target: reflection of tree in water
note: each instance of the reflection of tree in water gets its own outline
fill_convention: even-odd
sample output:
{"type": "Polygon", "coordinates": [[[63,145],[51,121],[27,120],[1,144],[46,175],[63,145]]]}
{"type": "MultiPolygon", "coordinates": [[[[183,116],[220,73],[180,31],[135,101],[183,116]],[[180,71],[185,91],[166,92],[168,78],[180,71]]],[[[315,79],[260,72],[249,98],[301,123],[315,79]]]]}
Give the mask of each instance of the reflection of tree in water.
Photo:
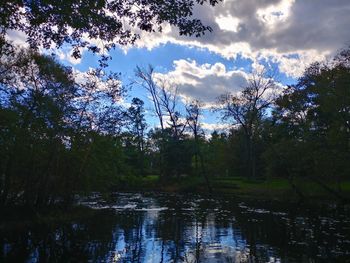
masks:
{"type": "MultiPolygon", "coordinates": [[[[13,244],[13,248],[5,255],[9,261],[24,262],[31,258],[51,262],[84,262],[88,261],[97,262],[144,262],[148,260],[155,262],[215,262],[244,262],[249,251],[239,229],[232,222],[233,214],[224,216],[213,211],[209,204],[200,204],[195,210],[183,211],[177,202],[172,208],[162,211],[120,211],[116,212],[104,210],[93,217],[81,222],[66,224],[59,227],[48,226],[37,228],[15,235],[18,238],[7,239],[6,243],[13,244]]],[[[254,239],[248,239],[252,248],[254,239]]],[[[164,206],[161,202],[158,206],[164,206]]],[[[250,253],[256,253],[253,249],[250,253]]]]}
{"type": "MultiPolygon", "coordinates": [[[[167,210],[159,211],[150,209],[143,212],[134,212],[130,216],[126,213],[118,219],[117,229],[119,229],[119,250],[125,251],[121,262],[144,262],[147,260],[154,262],[184,262],[187,251],[194,249],[199,260],[201,245],[201,237],[204,233],[200,233],[206,223],[207,212],[186,212],[174,206],[167,210]]],[[[158,203],[159,206],[164,206],[169,204],[158,203]]]]}
{"type": "Polygon", "coordinates": [[[62,224],[58,227],[52,224],[42,224],[24,229],[11,230],[11,234],[2,233],[3,237],[0,238],[1,246],[6,249],[2,250],[3,255],[0,258],[6,258],[5,262],[41,262],[86,262],[89,260],[96,262],[104,260],[110,250],[114,247],[114,243],[112,237],[114,229],[113,218],[105,212],[81,222],[62,224]]]}
{"type": "Polygon", "coordinates": [[[349,225],[350,221],[341,219],[348,217],[344,211],[339,214],[332,214],[332,218],[329,214],[339,210],[332,211],[329,207],[316,207],[318,206],[300,208],[297,205],[289,204],[287,209],[283,203],[266,204],[251,202],[249,207],[240,208],[240,206],[231,207],[231,214],[235,217],[232,228],[237,232],[233,235],[233,239],[237,238],[245,241],[249,250],[249,256],[251,260],[258,261],[277,261],[281,258],[292,262],[309,262],[318,259],[326,259],[330,262],[343,262],[346,258],[343,252],[349,250],[349,246],[339,238],[339,234],[344,236],[350,236],[350,231],[346,230],[349,225]]]}
{"type": "Polygon", "coordinates": [[[118,234],[115,238],[118,242],[115,251],[118,252],[118,251],[123,253],[121,255],[124,262],[143,262],[143,258],[145,257],[145,249],[144,245],[145,241],[145,236],[147,236],[146,229],[144,223],[146,221],[144,213],[139,213],[128,212],[117,215],[117,224],[118,234]]]}
{"type": "Polygon", "coordinates": [[[189,263],[199,262],[203,248],[203,243],[202,245],[203,239],[203,231],[205,227],[206,220],[207,214],[203,214],[199,213],[201,214],[196,214],[196,215],[192,224],[193,230],[194,230],[192,243],[190,247],[191,248],[187,247],[187,250],[184,256],[184,262],[189,263]],[[194,245],[193,243],[194,240],[194,245]]]}
{"type": "MultiPolygon", "coordinates": [[[[242,262],[259,257],[265,259],[269,260],[269,254],[266,252],[270,247],[259,246],[258,251],[256,248],[255,240],[260,238],[250,237],[251,233],[240,229],[240,224],[234,223],[234,219],[235,212],[232,211],[224,216],[219,213],[214,212],[210,204],[200,204],[197,210],[189,211],[184,211],[180,209],[172,207],[168,210],[161,211],[133,212],[131,217],[126,214],[118,220],[118,228],[121,229],[120,235],[124,235],[125,251],[122,262],[143,262],[150,259],[154,262],[193,262],[242,262]],[[248,243],[245,239],[244,236],[248,236],[248,243]]],[[[261,234],[265,235],[264,231],[258,231],[257,235],[261,234]]],[[[159,206],[166,206],[159,202],[159,206]]],[[[245,225],[249,225],[248,219],[245,225]]]]}
{"type": "MultiPolygon", "coordinates": [[[[142,207],[137,203],[133,209],[100,210],[92,217],[82,220],[64,224],[59,227],[52,225],[43,225],[21,229],[0,233],[0,261],[11,262],[144,262],[184,262],[188,263],[209,262],[278,262],[281,258],[288,262],[307,262],[317,259],[317,253],[333,262],[346,258],[334,253],[349,250],[349,244],[336,236],[342,234],[346,237],[350,236],[349,230],[344,230],[350,223],[345,213],[326,217],[318,217],[323,213],[314,209],[314,213],[297,211],[285,213],[273,211],[285,211],[280,207],[268,206],[261,204],[241,205],[233,202],[200,200],[192,197],[189,202],[185,198],[172,199],[168,196],[165,201],[158,197],[156,202],[145,201],[141,198],[142,207]]],[[[126,200],[125,207],[133,207],[130,200],[126,200]]]]}

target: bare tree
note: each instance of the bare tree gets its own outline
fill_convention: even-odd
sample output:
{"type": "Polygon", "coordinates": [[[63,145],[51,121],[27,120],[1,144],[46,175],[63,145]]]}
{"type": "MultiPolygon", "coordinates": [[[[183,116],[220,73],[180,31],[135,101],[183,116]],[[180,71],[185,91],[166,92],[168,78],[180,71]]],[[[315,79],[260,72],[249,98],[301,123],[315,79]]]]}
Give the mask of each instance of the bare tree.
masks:
{"type": "Polygon", "coordinates": [[[155,82],[154,81],[153,76],[154,68],[150,65],[147,70],[137,67],[136,70],[135,74],[138,80],[140,80],[139,84],[141,84],[149,93],[150,94],[154,109],[154,113],[155,113],[159,121],[160,126],[162,131],[164,131],[165,127],[164,122],[164,113],[163,109],[161,105],[159,90],[155,82]]]}
{"type": "Polygon", "coordinates": [[[186,105],[186,109],[187,117],[186,115],[187,124],[193,135],[195,144],[195,168],[197,173],[198,171],[198,161],[200,161],[201,168],[201,172],[205,179],[209,192],[213,191],[212,190],[207,173],[205,168],[203,156],[201,152],[199,143],[199,139],[201,135],[204,135],[204,132],[201,127],[200,122],[200,117],[202,114],[202,109],[203,105],[199,100],[195,100],[186,105]]]}
{"type": "Polygon", "coordinates": [[[166,130],[166,126],[171,128],[172,134],[175,139],[179,139],[183,134],[187,124],[186,122],[182,121],[181,114],[178,110],[178,91],[177,87],[173,85],[164,79],[155,79],[154,74],[154,68],[150,65],[147,70],[137,67],[136,72],[136,77],[140,80],[139,84],[141,84],[148,92],[150,94],[153,105],[154,112],[158,119],[162,131],[166,130]]]}
{"type": "Polygon", "coordinates": [[[189,128],[193,135],[195,144],[195,165],[196,173],[198,170],[198,162],[199,154],[198,137],[199,137],[202,130],[200,124],[199,117],[200,119],[202,103],[198,100],[194,100],[186,105],[186,112],[187,116],[186,117],[188,125],[189,128]]]}
{"type": "Polygon", "coordinates": [[[267,113],[267,109],[272,105],[276,97],[276,90],[278,86],[273,78],[275,74],[266,68],[263,68],[252,73],[250,78],[246,86],[240,93],[234,95],[232,94],[228,94],[222,95],[219,99],[219,106],[218,111],[220,111],[224,121],[230,121],[234,126],[239,125],[243,130],[245,136],[247,151],[247,163],[250,177],[256,177],[255,143],[255,139],[261,126],[261,122],[263,118],[267,113]]]}
{"type": "MultiPolygon", "coordinates": [[[[166,144],[166,139],[170,132],[173,145],[179,145],[179,141],[183,136],[187,123],[181,118],[181,114],[178,110],[178,94],[177,87],[163,79],[155,79],[153,66],[149,66],[146,70],[139,67],[136,70],[136,74],[137,80],[135,81],[147,90],[150,96],[151,101],[153,105],[153,110],[159,121],[162,136],[159,150],[160,152],[160,170],[161,177],[164,177],[165,165],[165,156],[169,151],[169,145],[166,144]]],[[[171,172],[177,176],[179,175],[177,165],[174,165],[173,167],[171,172]]],[[[172,161],[173,165],[176,163],[176,157],[172,161]]]]}

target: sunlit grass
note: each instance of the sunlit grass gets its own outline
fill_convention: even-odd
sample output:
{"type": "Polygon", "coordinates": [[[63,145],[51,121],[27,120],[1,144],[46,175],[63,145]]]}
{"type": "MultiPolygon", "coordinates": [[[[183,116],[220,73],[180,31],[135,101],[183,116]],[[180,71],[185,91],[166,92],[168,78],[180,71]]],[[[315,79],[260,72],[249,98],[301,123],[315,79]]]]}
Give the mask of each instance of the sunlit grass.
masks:
{"type": "MultiPolygon", "coordinates": [[[[276,177],[256,179],[249,179],[245,177],[210,177],[210,185],[215,195],[230,195],[255,198],[276,199],[292,199],[297,197],[289,181],[285,178],[276,178],[276,177]]],[[[154,175],[125,177],[121,182],[123,186],[121,190],[140,190],[145,191],[150,190],[155,191],[178,192],[189,192],[208,193],[208,187],[203,176],[191,176],[175,178],[169,178],[162,181],[159,175],[154,175]]],[[[305,197],[326,199],[330,197],[330,193],[317,183],[307,178],[296,178],[294,182],[298,189],[302,192],[305,197]]],[[[340,189],[343,195],[350,196],[350,181],[341,182],[340,186],[328,182],[328,186],[335,190],[340,189]]]]}
{"type": "MultiPolygon", "coordinates": [[[[212,178],[212,184],[215,192],[219,193],[253,197],[256,196],[269,198],[270,197],[285,198],[292,197],[294,193],[290,182],[285,178],[268,178],[264,180],[256,180],[239,177],[223,177],[219,178],[212,178]]],[[[298,178],[295,182],[295,184],[304,195],[308,197],[325,197],[329,195],[329,193],[317,183],[308,179],[298,178]]],[[[350,196],[350,181],[340,183],[340,188],[343,194],[350,196]]],[[[332,189],[336,189],[339,187],[335,184],[328,184],[332,189]]]]}

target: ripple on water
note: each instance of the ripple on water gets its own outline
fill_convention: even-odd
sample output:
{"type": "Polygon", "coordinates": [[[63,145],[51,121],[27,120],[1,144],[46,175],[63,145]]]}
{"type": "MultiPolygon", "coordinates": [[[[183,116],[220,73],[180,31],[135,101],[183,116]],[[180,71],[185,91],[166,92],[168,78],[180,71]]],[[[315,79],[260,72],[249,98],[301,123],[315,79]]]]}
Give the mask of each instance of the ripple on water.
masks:
{"type": "Polygon", "coordinates": [[[313,208],[305,209],[301,208],[291,212],[280,205],[255,203],[251,201],[240,202],[234,200],[208,199],[201,196],[181,195],[149,194],[145,195],[130,193],[114,194],[105,201],[98,192],[90,196],[78,199],[77,203],[96,209],[107,210],[91,214],[95,217],[72,222],[53,228],[42,228],[27,230],[23,234],[11,233],[0,240],[3,244],[0,256],[0,262],[18,262],[10,256],[18,257],[19,250],[23,250],[23,262],[36,262],[58,256],[63,257],[68,254],[74,256],[80,262],[161,262],[187,262],[210,262],[318,262],[322,259],[326,262],[342,262],[349,256],[350,246],[350,238],[349,217],[347,212],[334,213],[327,210],[321,212],[313,208]]]}

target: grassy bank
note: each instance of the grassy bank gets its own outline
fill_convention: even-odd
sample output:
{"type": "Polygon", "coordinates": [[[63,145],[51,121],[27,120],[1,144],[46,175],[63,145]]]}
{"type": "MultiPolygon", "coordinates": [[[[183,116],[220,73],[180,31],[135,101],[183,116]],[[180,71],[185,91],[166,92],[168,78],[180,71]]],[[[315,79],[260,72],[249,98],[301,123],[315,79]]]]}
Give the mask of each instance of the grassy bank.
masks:
{"type": "MultiPolygon", "coordinates": [[[[267,199],[277,199],[284,200],[297,199],[298,197],[288,180],[283,178],[270,178],[263,180],[249,180],[238,177],[234,177],[232,178],[217,178],[212,181],[214,189],[223,194],[231,194],[243,197],[247,197],[267,199]]],[[[319,199],[326,200],[335,198],[332,194],[317,183],[309,180],[296,179],[295,184],[301,193],[308,199],[319,199]]],[[[339,193],[343,196],[349,198],[350,196],[350,181],[346,182],[343,182],[339,185],[341,189],[335,184],[331,183],[327,183],[327,186],[336,191],[340,191],[339,193]]]]}
{"type": "MultiPolygon", "coordinates": [[[[250,180],[240,177],[218,177],[210,179],[210,183],[213,193],[219,195],[228,195],[249,198],[288,200],[298,199],[298,196],[286,178],[269,178],[262,180],[250,180]]],[[[207,185],[202,177],[190,177],[170,179],[162,183],[157,175],[143,177],[124,178],[124,182],[117,187],[117,190],[153,191],[176,192],[185,192],[208,193],[208,189],[207,185]]],[[[330,192],[326,190],[319,184],[310,180],[300,178],[295,180],[295,185],[307,199],[332,200],[336,198],[330,192]]],[[[326,183],[328,187],[338,192],[343,196],[350,199],[350,180],[337,185],[334,183],[326,183]]]]}

